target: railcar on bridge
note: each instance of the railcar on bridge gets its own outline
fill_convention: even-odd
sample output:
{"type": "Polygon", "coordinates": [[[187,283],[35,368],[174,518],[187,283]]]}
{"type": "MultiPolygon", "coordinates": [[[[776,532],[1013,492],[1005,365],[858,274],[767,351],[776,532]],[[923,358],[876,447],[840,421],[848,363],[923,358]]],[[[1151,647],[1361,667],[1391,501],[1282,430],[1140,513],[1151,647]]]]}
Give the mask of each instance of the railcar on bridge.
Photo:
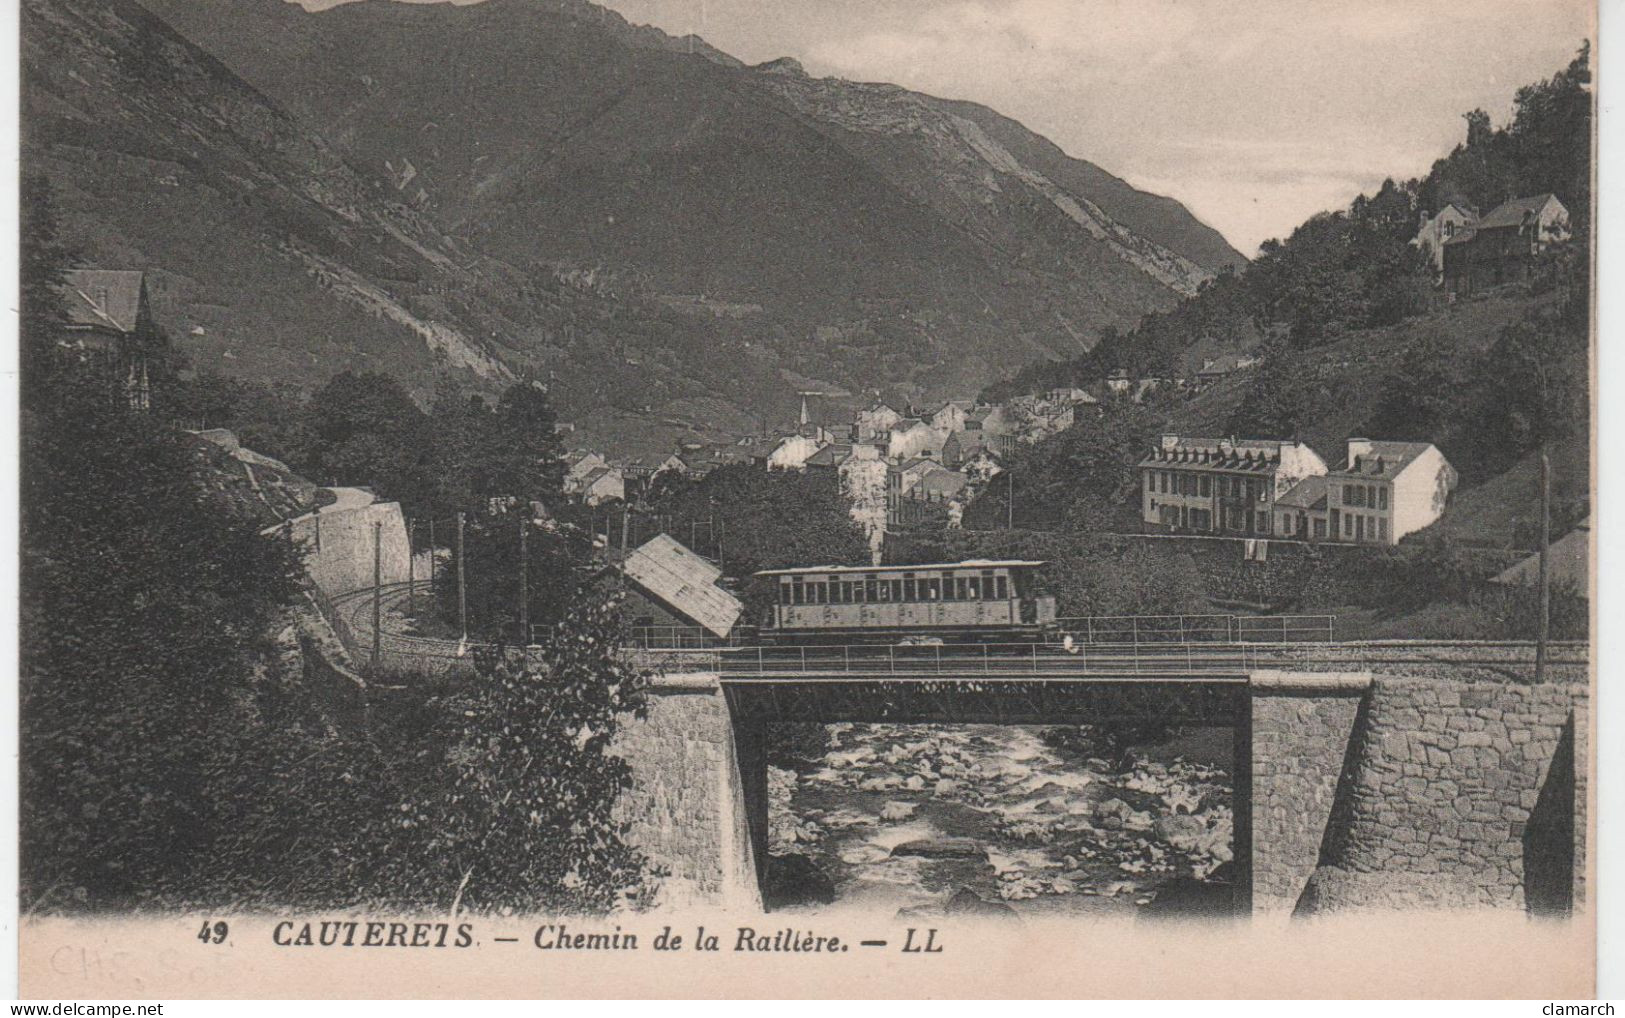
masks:
{"type": "Polygon", "coordinates": [[[759,638],[766,644],[857,643],[896,643],[917,640],[1012,643],[1038,641],[1055,628],[1055,598],[1034,593],[1034,573],[1046,563],[1032,560],[969,560],[951,563],[860,567],[820,566],[761,571],[755,576],[775,581],[776,598],[759,638]]]}

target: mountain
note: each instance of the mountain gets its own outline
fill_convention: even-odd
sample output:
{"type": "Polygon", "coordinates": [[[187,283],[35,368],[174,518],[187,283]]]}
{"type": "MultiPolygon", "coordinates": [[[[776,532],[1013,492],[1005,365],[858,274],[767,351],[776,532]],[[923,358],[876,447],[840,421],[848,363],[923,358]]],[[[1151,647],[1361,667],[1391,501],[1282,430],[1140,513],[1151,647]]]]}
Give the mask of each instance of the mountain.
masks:
{"type": "Polygon", "coordinates": [[[735,430],[787,412],[797,388],[960,395],[1027,360],[1085,350],[1101,326],[1130,326],[1145,312],[1169,307],[1239,255],[1174,201],[1142,193],[988,109],[883,85],[810,78],[792,59],[749,68],[692,37],[676,39],[578,0],[494,0],[471,6],[357,3],[314,14],[276,0],[27,3],[24,23],[28,118],[25,158],[63,189],[72,236],[95,261],[157,270],[159,316],[201,365],[312,384],[342,367],[366,364],[400,374],[421,391],[448,371],[494,386],[517,371],[551,372],[567,416],[609,409],[669,428],[705,423],[735,430]]]}

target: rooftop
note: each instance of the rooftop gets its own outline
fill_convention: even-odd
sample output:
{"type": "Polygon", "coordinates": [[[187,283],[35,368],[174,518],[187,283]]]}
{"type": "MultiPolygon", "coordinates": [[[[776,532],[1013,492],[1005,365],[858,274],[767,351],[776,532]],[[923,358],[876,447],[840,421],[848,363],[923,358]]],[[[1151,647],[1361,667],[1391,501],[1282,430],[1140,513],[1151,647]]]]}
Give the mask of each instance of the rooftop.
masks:
{"type": "Polygon", "coordinates": [[[1391,479],[1399,474],[1418,457],[1434,447],[1430,444],[1419,442],[1370,441],[1364,443],[1368,448],[1367,452],[1354,456],[1351,461],[1334,468],[1330,473],[1342,476],[1356,476],[1391,479]]]}
{"type": "Polygon", "coordinates": [[[1325,475],[1311,475],[1301,480],[1275,501],[1277,506],[1310,510],[1326,508],[1328,483],[1325,475]]]}
{"type": "Polygon", "coordinates": [[[624,562],[626,576],[650,594],[717,636],[726,636],[743,612],[743,605],[731,594],[715,583],[722,571],[666,534],[661,534],[632,551],[624,562]]]}
{"type": "Polygon", "coordinates": [[[61,290],[67,298],[66,312],[69,323],[76,326],[108,328],[127,333],[135,330],[139,314],[144,273],[130,270],[79,269],[66,272],[61,290]]]}
{"type": "Polygon", "coordinates": [[[1538,214],[1543,207],[1555,198],[1550,192],[1527,197],[1516,198],[1506,201],[1479,220],[1476,226],[1478,230],[1521,226],[1526,215],[1538,214]]]}
{"type": "Polygon", "coordinates": [[[1042,560],[995,560],[975,559],[957,562],[876,566],[841,566],[831,565],[800,567],[760,571],[753,575],[764,577],[817,574],[848,574],[857,573],[872,574],[952,570],[956,569],[1025,568],[1039,568],[1047,563],[1042,560]]]}

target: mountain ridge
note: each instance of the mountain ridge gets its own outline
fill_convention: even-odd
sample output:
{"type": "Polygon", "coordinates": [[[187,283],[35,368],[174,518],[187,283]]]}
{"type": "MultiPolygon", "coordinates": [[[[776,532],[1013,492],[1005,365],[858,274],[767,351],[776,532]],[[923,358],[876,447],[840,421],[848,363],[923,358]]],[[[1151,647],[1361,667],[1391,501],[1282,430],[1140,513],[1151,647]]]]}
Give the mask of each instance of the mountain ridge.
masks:
{"type": "Polygon", "coordinates": [[[24,62],[40,123],[24,148],[30,164],[66,187],[71,227],[89,257],[186,277],[159,300],[162,319],[201,367],[314,385],[338,369],[370,366],[405,376],[420,394],[448,372],[479,388],[524,373],[552,376],[566,414],[598,410],[676,420],[722,396],[745,417],[773,421],[792,407],[796,380],[822,379],[829,387],[926,397],[965,392],[1025,360],[1087,349],[1101,326],[1133,324],[1146,310],[1167,307],[1239,255],[1171,200],[1140,192],[985,107],[884,86],[812,78],[782,59],[753,69],[693,38],[677,39],[577,0],[499,0],[458,8],[365,2],[314,14],[270,0],[114,2],[104,16],[65,0],[66,19],[29,0],[24,62]],[[163,150],[153,185],[120,159],[143,145],[163,150]],[[141,141],[88,128],[100,116],[144,126],[141,141]],[[324,239],[316,258],[286,221],[302,220],[324,239]],[[271,210],[242,222],[225,210],[258,201],[271,210]],[[240,136],[258,131],[279,156],[260,155],[240,136]],[[78,62],[105,78],[92,88],[72,76],[78,62]],[[108,195],[125,191],[140,198],[114,210],[108,195]],[[266,158],[270,183],[244,165],[266,158]],[[258,44],[276,28],[277,48],[258,44]]]}

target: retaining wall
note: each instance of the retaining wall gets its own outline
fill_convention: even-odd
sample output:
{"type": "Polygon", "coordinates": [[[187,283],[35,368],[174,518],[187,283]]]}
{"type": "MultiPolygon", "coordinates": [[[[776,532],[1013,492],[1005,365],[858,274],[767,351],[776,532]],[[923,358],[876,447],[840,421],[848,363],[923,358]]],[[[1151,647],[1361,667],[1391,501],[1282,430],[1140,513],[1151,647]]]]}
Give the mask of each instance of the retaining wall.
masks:
{"type": "MultiPolygon", "coordinates": [[[[747,730],[737,734],[727,703],[713,674],[657,678],[650,692],[647,716],[622,723],[613,751],[627,760],[633,771],[633,785],[617,803],[617,814],[630,825],[630,839],[661,873],[660,907],[703,905],[760,909],[757,864],[747,803],[755,786],[766,782],[759,741],[747,730]]],[[[765,794],[754,806],[765,833],[765,794]]]]}
{"type": "Polygon", "coordinates": [[[1369,908],[1464,907],[1510,907],[1556,915],[1583,901],[1585,811],[1583,737],[1587,708],[1583,686],[1459,683],[1379,677],[1371,684],[1330,820],[1320,862],[1298,902],[1299,914],[1369,908]]]}
{"type": "Polygon", "coordinates": [[[1262,672],[1253,674],[1251,708],[1253,908],[1256,914],[1290,913],[1319,862],[1338,786],[1349,765],[1349,755],[1364,698],[1372,682],[1370,674],[1318,674],[1262,672]]]}
{"type": "Polygon", "coordinates": [[[382,584],[404,583],[408,578],[409,547],[405,522],[398,502],[385,502],[339,511],[330,511],[306,515],[291,522],[293,538],[303,550],[306,571],[326,596],[333,597],[374,586],[374,523],[382,523],[382,584]]]}

